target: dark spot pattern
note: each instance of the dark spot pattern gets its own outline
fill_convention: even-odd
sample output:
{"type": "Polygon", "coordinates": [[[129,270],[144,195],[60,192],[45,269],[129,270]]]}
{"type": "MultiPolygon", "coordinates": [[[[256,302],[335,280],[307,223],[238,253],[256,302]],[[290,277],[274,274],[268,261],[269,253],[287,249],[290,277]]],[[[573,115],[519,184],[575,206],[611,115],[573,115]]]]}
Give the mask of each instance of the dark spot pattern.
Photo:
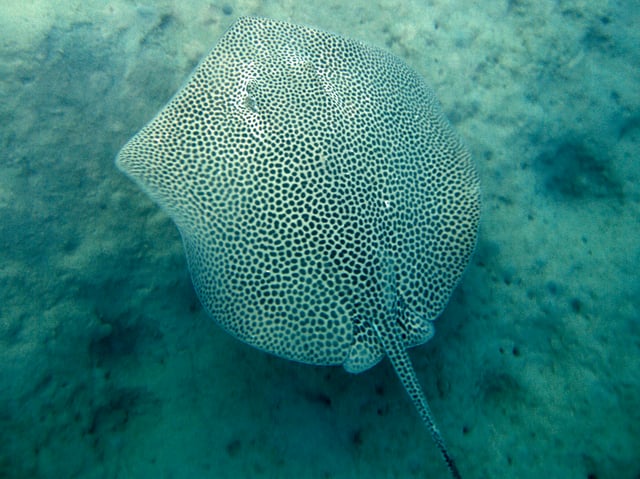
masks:
{"type": "MultiPolygon", "coordinates": [[[[402,60],[375,48],[316,29],[259,18],[242,18],[233,25],[167,106],[122,149],[116,163],[171,215],[181,232],[195,289],[205,309],[225,330],[255,347],[289,359],[320,365],[341,364],[350,372],[367,370],[387,354],[455,479],[461,476],[435,423],[405,349],[425,342],[435,334],[432,322],[444,308],[475,247],[480,209],[479,182],[469,154],[453,131],[431,89],[402,60]]],[[[315,398],[330,407],[330,398],[321,394],[315,398]]]]}
{"type": "Polygon", "coordinates": [[[398,321],[404,346],[422,344],[434,334],[431,322],[444,308],[474,249],[479,216],[479,184],[470,156],[443,116],[434,94],[418,75],[397,58],[378,49],[319,30],[260,18],[243,18],[237,21],[196,69],[185,85],[156,117],[123,147],[116,163],[171,215],[182,234],[194,286],[206,311],[229,332],[249,344],[283,357],[313,364],[341,364],[356,373],[376,364],[386,352],[371,324],[398,321]]]}

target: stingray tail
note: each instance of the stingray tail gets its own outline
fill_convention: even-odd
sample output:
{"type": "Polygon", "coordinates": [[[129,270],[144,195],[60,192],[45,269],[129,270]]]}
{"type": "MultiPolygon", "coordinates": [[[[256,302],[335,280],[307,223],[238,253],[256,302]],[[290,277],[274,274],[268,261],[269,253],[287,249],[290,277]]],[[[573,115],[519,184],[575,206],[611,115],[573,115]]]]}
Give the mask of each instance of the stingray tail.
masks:
{"type": "Polygon", "coordinates": [[[435,422],[427,401],[426,397],[419,383],[406,349],[402,343],[401,336],[401,327],[396,321],[392,321],[395,325],[392,331],[384,332],[374,325],[374,327],[393,366],[402,384],[409,395],[423,421],[429,430],[433,439],[452,475],[456,479],[462,479],[455,462],[448,450],[444,440],[435,422]]]}
{"type": "MultiPolygon", "coordinates": [[[[373,316],[371,322],[374,329],[402,384],[409,395],[423,421],[427,427],[451,474],[454,479],[462,479],[454,460],[447,449],[445,442],[436,424],[424,393],[416,375],[403,340],[403,329],[399,320],[403,306],[397,292],[396,275],[391,254],[385,249],[378,253],[385,268],[382,275],[379,279],[379,283],[383,289],[386,304],[385,311],[381,316],[373,316]]],[[[381,241],[385,242],[386,236],[381,234],[381,241]]]]}

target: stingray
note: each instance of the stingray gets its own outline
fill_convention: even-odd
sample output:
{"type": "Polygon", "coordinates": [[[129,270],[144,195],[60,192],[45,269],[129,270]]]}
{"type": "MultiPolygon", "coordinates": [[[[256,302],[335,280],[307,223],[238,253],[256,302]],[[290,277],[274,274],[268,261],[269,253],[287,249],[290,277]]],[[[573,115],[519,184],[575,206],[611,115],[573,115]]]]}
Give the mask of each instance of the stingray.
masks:
{"type": "Polygon", "coordinates": [[[434,421],[406,349],[424,343],[434,335],[433,322],[445,307],[475,248],[480,209],[479,181],[469,153],[444,116],[438,101],[420,76],[398,58],[382,50],[317,29],[261,18],[241,18],[233,24],[166,106],[122,148],[115,163],[175,221],[182,238],[193,285],[206,312],[228,332],[248,344],[280,357],[315,365],[340,365],[353,374],[369,369],[387,355],[454,477],[461,476],[434,421]]]}

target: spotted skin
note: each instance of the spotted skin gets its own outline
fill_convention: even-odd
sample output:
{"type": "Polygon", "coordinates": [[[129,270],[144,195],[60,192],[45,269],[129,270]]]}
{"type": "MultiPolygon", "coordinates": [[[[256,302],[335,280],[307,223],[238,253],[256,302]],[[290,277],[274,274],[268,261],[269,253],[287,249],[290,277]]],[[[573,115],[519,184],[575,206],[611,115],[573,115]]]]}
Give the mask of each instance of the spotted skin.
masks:
{"type": "MultiPolygon", "coordinates": [[[[317,365],[341,365],[353,373],[364,371],[388,355],[423,418],[427,422],[441,451],[446,452],[406,353],[406,348],[424,343],[433,336],[432,321],[442,312],[475,247],[479,215],[479,182],[469,154],[446,120],[432,91],[414,71],[395,56],[364,44],[312,28],[260,18],[241,18],[230,28],[169,103],[120,152],[115,163],[172,217],[181,233],[195,290],[208,314],[227,331],[248,344],[281,357],[317,365]]],[[[453,473],[457,471],[448,454],[444,455],[453,473]]]]}

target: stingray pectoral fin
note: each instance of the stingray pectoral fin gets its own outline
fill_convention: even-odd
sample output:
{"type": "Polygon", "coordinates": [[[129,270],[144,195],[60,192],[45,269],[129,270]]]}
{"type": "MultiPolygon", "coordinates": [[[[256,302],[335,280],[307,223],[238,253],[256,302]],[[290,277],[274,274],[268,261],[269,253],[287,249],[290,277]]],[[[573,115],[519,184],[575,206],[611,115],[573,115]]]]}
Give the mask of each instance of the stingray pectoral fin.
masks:
{"type": "Polygon", "coordinates": [[[409,348],[423,344],[430,340],[435,335],[435,329],[434,322],[425,318],[408,308],[404,308],[402,316],[399,320],[401,324],[401,329],[403,333],[403,341],[405,348],[409,348]]]}
{"type": "Polygon", "coordinates": [[[423,421],[429,430],[436,445],[440,452],[452,475],[456,479],[462,479],[455,462],[448,450],[444,440],[436,424],[424,393],[417,378],[406,349],[402,343],[400,327],[396,321],[391,321],[384,324],[395,324],[395,327],[390,327],[388,331],[382,331],[380,326],[373,324],[373,327],[389,358],[402,384],[409,395],[423,421]]]}
{"type": "Polygon", "coordinates": [[[353,340],[346,359],[343,364],[346,371],[356,374],[371,368],[381,361],[385,357],[385,352],[373,329],[357,317],[352,321],[353,327],[353,340]]]}

